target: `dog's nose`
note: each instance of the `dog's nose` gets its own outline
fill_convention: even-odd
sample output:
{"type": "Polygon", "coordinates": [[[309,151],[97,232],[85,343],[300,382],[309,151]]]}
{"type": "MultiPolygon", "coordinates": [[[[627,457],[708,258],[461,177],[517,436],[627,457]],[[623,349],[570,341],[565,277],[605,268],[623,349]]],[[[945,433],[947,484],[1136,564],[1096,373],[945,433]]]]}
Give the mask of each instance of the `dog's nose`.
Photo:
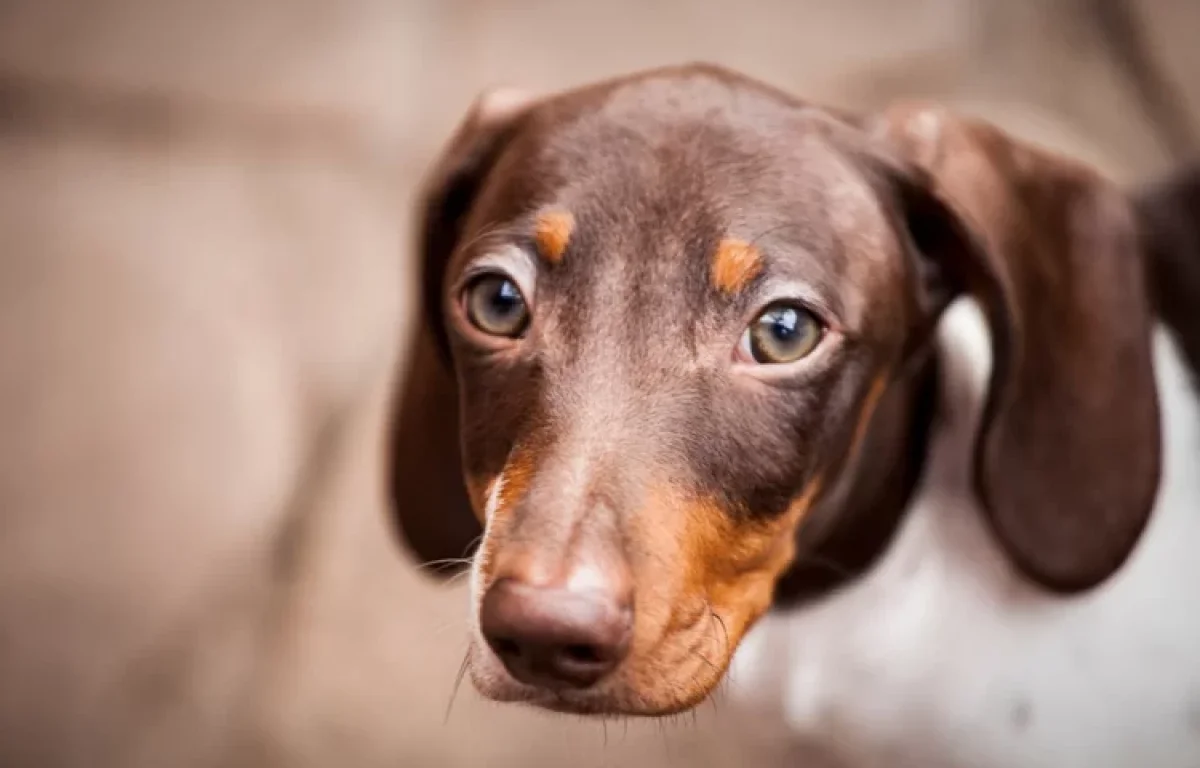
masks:
{"type": "Polygon", "coordinates": [[[597,682],[616,668],[628,652],[632,630],[632,604],[627,592],[556,586],[537,586],[512,578],[500,578],[487,591],[480,607],[480,628],[486,641],[515,679],[545,688],[586,687],[597,682]]]}

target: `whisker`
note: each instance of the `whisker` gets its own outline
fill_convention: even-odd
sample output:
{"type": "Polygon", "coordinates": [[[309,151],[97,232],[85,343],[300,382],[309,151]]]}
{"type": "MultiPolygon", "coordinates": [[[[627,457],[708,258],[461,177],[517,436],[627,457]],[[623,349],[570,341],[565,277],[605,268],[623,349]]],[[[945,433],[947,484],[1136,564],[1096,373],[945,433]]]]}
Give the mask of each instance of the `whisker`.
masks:
{"type": "Polygon", "coordinates": [[[448,586],[456,585],[460,582],[466,580],[471,576],[471,572],[469,570],[465,570],[456,574],[446,580],[445,584],[448,586]]]}
{"type": "Polygon", "coordinates": [[[472,563],[470,558],[444,558],[423,563],[418,566],[419,571],[435,571],[447,570],[452,567],[457,566],[468,566],[472,563]]]}
{"type": "Polygon", "coordinates": [[[699,710],[704,703],[708,703],[715,714],[720,712],[719,700],[725,690],[728,681],[726,677],[722,677],[707,695],[704,700],[697,705],[696,709],[699,710]]]}
{"type": "MultiPolygon", "coordinates": [[[[472,539],[464,548],[462,557],[437,559],[421,563],[418,567],[418,571],[437,571],[446,570],[458,566],[464,566],[469,568],[472,564],[474,551],[484,538],[482,532],[472,539]]],[[[455,574],[456,578],[461,574],[455,574]]]]}
{"type": "Polygon", "coordinates": [[[456,697],[468,668],[470,650],[468,649],[464,655],[458,671],[449,701],[445,712],[443,724],[448,723],[456,697]]]}
{"type": "Polygon", "coordinates": [[[664,749],[667,758],[667,762],[673,765],[674,763],[674,758],[667,732],[665,728],[665,723],[664,719],[660,718],[657,721],[659,733],[663,741],[664,749]]]}
{"type": "Polygon", "coordinates": [[[472,560],[474,553],[474,551],[482,541],[485,534],[481,532],[467,544],[463,551],[463,558],[467,560],[472,560]]]}
{"type": "Polygon", "coordinates": [[[723,648],[723,655],[729,655],[730,651],[729,637],[727,627],[725,623],[718,613],[710,607],[710,615],[715,620],[722,630],[724,647],[723,648]]]}

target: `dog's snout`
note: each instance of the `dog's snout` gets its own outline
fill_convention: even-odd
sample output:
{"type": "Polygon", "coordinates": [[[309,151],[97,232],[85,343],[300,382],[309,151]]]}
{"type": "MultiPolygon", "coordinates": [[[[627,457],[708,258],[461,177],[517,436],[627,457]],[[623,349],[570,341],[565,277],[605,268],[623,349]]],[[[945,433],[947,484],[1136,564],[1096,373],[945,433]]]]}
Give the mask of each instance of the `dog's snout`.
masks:
{"type": "Polygon", "coordinates": [[[632,601],[628,589],[596,588],[564,586],[539,586],[512,577],[499,579],[487,591],[480,607],[480,628],[486,641],[514,678],[531,685],[548,688],[587,687],[596,683],[616,668],[628,653],[632,631],[632,601]]]}

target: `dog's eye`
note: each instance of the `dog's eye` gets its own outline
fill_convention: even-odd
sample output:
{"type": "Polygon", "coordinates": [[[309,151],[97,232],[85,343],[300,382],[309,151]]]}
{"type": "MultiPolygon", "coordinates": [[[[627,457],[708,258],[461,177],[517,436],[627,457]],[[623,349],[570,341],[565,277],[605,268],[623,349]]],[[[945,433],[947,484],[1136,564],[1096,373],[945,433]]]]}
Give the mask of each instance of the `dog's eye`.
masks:
{"type": "Polygon", "coordinates": [[[498,274],[486,274],[475,279],[465,289],[464,301],[467,317],[476,328],[489,335],[516,338],[522,334],[528,322],[529,314],[524,298],[515,283],[506,276],[498,274]]]}
{"type": "Polygon", "coordinates": [[[778,303],[770,306],[757,317],[745,331],[738,347],[738,355],[746,360],[761,364],[780,364],[794,362],[808,355],[815,349],[823,334],[823,326],[811,312],[794,303],[778,303]]]}

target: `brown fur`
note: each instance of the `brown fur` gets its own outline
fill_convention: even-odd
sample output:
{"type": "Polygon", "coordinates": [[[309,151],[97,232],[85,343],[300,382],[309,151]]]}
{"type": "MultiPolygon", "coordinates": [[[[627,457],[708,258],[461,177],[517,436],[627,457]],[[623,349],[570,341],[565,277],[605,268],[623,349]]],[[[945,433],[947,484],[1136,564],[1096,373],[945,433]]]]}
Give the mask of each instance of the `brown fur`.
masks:
{"type": "Polygon", "coordinates": [[[1197,309],[1200,292],[1200,162],[1135,191],[1135,198],[1143,237],[1151,259],[1147,265],[1157,309],[1172,330],[1193,370],[1200,371],[1200,313],[1197,309]]]}
{"type": "MultiPolygon", "coordinates": [[[[978,494],[998,541],[1030,579],[1060,592],[1087,589],[1119,569],[1146,523],[1158,474],[1158,420],[1149,350],[1150,321],[1130,212],[1112,185],[1072,163],[1025,146],[986,125],[914,106],[863,119],[821,109],[718,67],[690,66],[644,73],[494,110],[481,98],[439,162],[423,210],[427,338],[438,342],[448,368],[428,372],[438,383],[418,390],[459,406],[433,444],[402,434],[403,457],[426,467],[439,456],[470,481],[473,503],[401,507],[410,542],[445,541],[421,529],[446,525],[445,510],[484,509],[487,489],[503,471],[504,485],[479,558],[480,594],[498,578],[559,579],[581,565],[597,566],[634,591],[632,648],[616,670],[586,690],[545,690],[514,681],[480,642],[470,652],[471,677],[487,696],[573,712],[664,714],[694,705],[715,687],[745,631],[785,593],[813,598],[871,568],[901,521],[920,475],[937,404],[933,332],[948,302],[968,293],[984,307],[997,356],[975,457],[978,494]],[[454,310],[465,269],[486,255],[490,269],[538,270],[528,333],[481,345],[454,310]],[[732,366],[734,348],[751,317],[782,291],[798,291],[827,328],[811,357],[783,366],[732,366]]],[[[426,412],[401,420],[409,428],[438,429],[426,412]]],[[[397,470],[414,483],[423,472],[397,470]]]]}

